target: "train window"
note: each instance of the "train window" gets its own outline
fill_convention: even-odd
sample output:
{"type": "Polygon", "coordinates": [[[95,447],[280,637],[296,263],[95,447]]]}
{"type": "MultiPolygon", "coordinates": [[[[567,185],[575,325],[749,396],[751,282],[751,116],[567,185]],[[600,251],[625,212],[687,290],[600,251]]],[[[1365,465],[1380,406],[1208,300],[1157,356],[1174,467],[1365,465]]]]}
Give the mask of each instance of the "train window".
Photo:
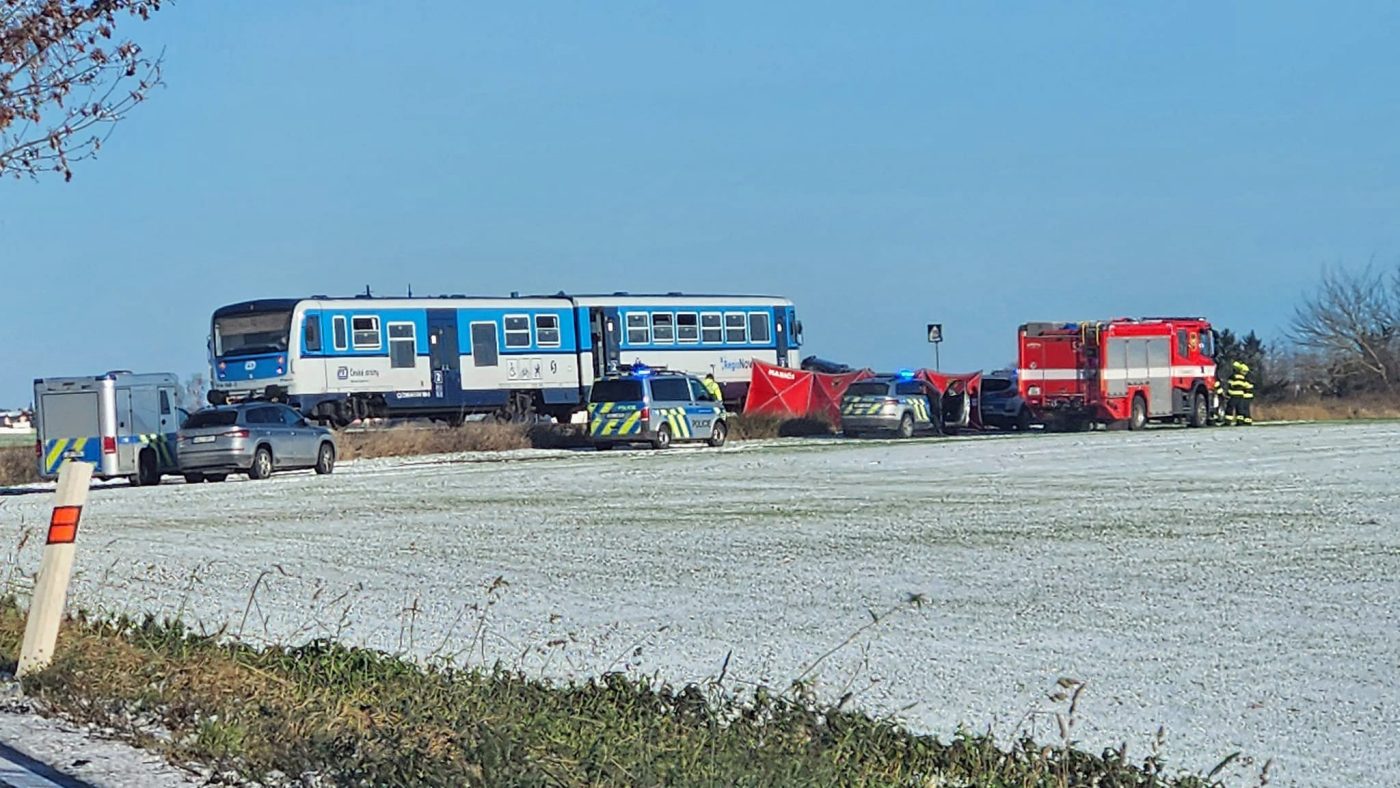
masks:
{"type": "Polygon", "coordinates": [[[560,347],[559,316],[550,314],[540,314],[535,317],[536,338],[539,347],[560,347]]]}
{"type": "Polygon", "coordinates": [[[701,340],[705,343],[723,343],[722,315],[719,313],[703,313],[701,316],[701,340]]]}
{"type": "Polygon", "coordinates": [[[668,344],[674,342],[675,337],[674,330],[674,316],[670,313],[655,313],[651,315],[652,325],[652,343],[663,343],[668,344]]]}
{"type": "Polygon", "coordinates": [[[471,334],[471,350],[474,366],[479,367],[494,367],[498,365],[497,325],[491,322],[484,323],[472,323],[470,328],[471,334]]]}
{"type": "Polygon", "coordinates": [[[746,316],[742,313],[726,313],[724,317],[725,323],[725,342],[732,344],[743,344],[747,343],[746,316]]]}
{"type": "Polygon", "coordinates": [[[676,313],[676,332],[677,340],[684,343],[693,343],[699,341],[698,317],[696,313],[676,313]]]}
{"type": "Polygon", "coordinates": [[[348,340],[347,321],[344,315],[333,316],[333,349],[342,351],[348,349],[348,340]]]}
{"type": "Polygon", "coordinates": [[[644,313],[628,313],[626,317],[627,333],[627,341],[629,345],[649,344],[650,340],[650,325],[648,316],[644,313]]]}
{"type": "Polygon", "coordinates": [[[528,348],[531,343],[531,333],[528,315],[505,315],[504,319],[505,333],[505,347],[510,348],[528,348]]]}
{"type": "Polygon", "coordinates": [[[388,327],[391,368],[412,368],[416,367],[417,357],[415,327],[413,323],[390,323],[388,327]]]}
{"type": "Polygon", "coordinates": [[[378,316],[353,316],[351,322],[353,347],[357,350],[378,350],[381,346],[380,320],[378,316]]]}
{"type": "Polygon", "coordinates": [[[319,314],[306,314],[304,317],[304,344],[307,351],[313,353],[320,352],[321,348],[321,318],[319,314]]]}
{"type": "Polygon", "coordinates": [[[756,344],[766,344],[771,341],[770,324],[770,315],[766,313],[756,313],[748,314],[749,342],[756,344]]]}

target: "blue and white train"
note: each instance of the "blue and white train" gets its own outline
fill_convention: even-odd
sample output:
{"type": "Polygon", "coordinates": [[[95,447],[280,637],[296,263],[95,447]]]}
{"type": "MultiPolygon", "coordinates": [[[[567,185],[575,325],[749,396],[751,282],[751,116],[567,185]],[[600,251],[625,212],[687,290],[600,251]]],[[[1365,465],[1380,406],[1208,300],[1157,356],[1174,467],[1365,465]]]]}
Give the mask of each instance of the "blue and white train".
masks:
{"type": "Polygon", "coordinates": [[[584,407],[593,379],[619,366],[638,363],[715,376],[731,401],[746,394],[752,359],[793,367],[803,336],[792,302],[779,297],[690,295],[565,295],[550,296],[389,298],[369,297],[253,300],[221,307],[213,314],[210,339],[211,403],[278,395],[310,417],[342,426],[357,418],[416,416],[458,420],[469,414],[494,413],[503,418],[524,419],[540,412],[565,421],[584,407]]]}

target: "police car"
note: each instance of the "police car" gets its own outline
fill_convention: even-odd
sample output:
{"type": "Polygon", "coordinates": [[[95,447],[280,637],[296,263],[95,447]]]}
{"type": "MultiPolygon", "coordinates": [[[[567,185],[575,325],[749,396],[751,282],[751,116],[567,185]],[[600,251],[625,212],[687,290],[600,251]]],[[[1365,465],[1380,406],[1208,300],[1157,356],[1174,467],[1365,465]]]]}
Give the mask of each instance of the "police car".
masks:
{"type": "Polygon", "coordinates": [[[858,381],[850,385],[843,396],[841,410],[842,432],[850,438],[875,433],[893,433],[896,437],[908,438],[919,432],[943,433],[942,411],[932,404],[942,402],[942,396],[932,385],[914,376],[912,372],[902,372],[896,375],[881,375],[858,381]]]}
{"type": "Polygon", "coordinates": [[[678,372],[636,365],[596,380],[591,388],[588,406],[590,440],[597,450],[607,450],[618,444],[649,443],[654,449],[664,449],[679,441],[703,441],[714,447],[723,445],[727,436],[727,414],[722,403],[712,397],[698,378],[678,372]]]}

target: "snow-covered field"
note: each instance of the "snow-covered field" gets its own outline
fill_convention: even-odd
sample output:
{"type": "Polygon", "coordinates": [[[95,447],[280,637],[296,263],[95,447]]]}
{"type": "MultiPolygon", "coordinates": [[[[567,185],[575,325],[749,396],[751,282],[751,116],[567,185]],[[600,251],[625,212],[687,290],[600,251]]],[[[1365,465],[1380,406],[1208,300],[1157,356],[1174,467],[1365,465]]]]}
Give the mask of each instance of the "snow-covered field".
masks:
{"type": "MultiPolygon", "coordinates": [[[[1060,676],[1088,682],[1075,735],[1092,749],[1126,742],[1140,758],[1161,724],[1170,761],[1205,770],[1235,750],[1274,764],[1275,785],[1383,785],[1400,773],[1400,755],[1390,741],[1400,722],[1400,424],[1290,426],[891,442],[821,441],[742,445],[719,451],[517,454],[505,462],[432,459],[356,462],[325,478],[299,473],[266,482],[95,489],[84,516],[74,599],[85,607],[174,614],[258,638],[297,639],[328,635],[385,649],[504,663],[555,677],[626,668],[677,682],[717,675],[729,653],[728,680],[786,685],[825,652],[913,593],[929,602],[892,614],[815,667],[819,689],[835,697],[852,690],[856,704],[947,736],[960,723],[1005,734],[1031,726],[1043,740],[1058,738],[1047,697],[1060,676]]],[[[48,494],[0,498],[0,550],[46,522],[48,494]]],[[[38,533],[20,552],[24,572],[36,568],[38,533]]]]}

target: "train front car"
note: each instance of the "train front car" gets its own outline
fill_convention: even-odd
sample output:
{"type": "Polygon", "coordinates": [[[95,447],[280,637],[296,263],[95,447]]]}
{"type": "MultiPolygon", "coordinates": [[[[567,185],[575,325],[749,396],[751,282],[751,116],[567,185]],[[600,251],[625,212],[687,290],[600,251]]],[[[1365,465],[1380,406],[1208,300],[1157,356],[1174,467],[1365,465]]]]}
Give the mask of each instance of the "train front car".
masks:
{"type": "Polygon", "coordinates": [[[214,404],[265,396],[270,393],[284,395],[293,388],[292,366],[293,362],[292,322],[299,299],[260,299],[220,307],[213,315],[209,340],[209,354],[211,369],[209,401],[214,404]]]}

